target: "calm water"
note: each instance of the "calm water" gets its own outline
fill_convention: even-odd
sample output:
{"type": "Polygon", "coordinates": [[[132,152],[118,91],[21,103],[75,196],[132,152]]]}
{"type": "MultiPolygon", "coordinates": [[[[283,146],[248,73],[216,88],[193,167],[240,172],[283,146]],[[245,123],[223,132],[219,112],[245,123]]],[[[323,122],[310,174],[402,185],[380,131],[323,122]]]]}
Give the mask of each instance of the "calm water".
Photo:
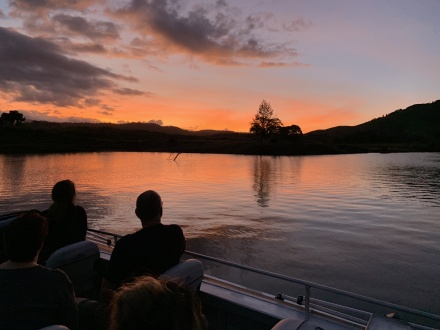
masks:
{"type": "MultiPolygon", "coordinates": [[[[157,190],[164,199],[164,223],[178,223],[183,227],[190,250],[385,300],[440,314],[440,153],[338,155],[334,156],[275,157],[224,155],[182,154],[174,161],[167,160],[168,153],[86,153],[82,154],[27,156],[0,156],[0,213],[31,208],[43,209],[50,205],[50,191],[55,182],[68,178],[76,183],[78,193],[77,202],[86,208],[91,228],[114,231],[122,234],[136,230],[141,226],[134,214],[134,202],[139,193],[147,189],[157,190]]],[[[208,272],[272,291],[292,294],[293,288],[272,283],[266,279],[211,266],[208,272]]]]}

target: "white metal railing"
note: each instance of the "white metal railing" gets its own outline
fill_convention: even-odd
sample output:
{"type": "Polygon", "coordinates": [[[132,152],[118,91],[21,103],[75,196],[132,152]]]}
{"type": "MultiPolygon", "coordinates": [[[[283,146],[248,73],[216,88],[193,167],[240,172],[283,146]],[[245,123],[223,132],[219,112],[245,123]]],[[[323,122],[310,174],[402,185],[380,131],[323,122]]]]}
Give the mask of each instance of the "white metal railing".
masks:
{"type": "MultiPolygon", "coordinates": [[[[372,313],[316,299],[311,297],[311,290],[316,289],[371,304],[388,308],[431,320],[440,321],[440,316],[430,313],[372,298],[354,293],[299,279],[276,273],[267,271],[221,259],[190,251],[184,251],[187,255],[243,270],[296,284],[302,285],[305,289],[305,295],[303,296],[304,308],[307,318],[313,310],[333,311],[333,315],[344,317],[354,323],[365,323],[366,321],[356,317],[347,314],[347,312],[362,315],[366,317],[371,317],[372,313]],[[334,309],[343,309],[342,314],[334,309]]],[[[93,229],[89,229],[89,239],[98,243],[112,247],[121,236],[121,235],[93,229]],[[100,236],[105,234],[107,237],[100,236]]],[[[292,301],[302,305],[297,299],[284,294],[279,294],[275,297],[282,300],[292,301]]],[[[418,324],[410,323],[411,326],[416,329],[430,330],[436,329],[418,324]]]]}

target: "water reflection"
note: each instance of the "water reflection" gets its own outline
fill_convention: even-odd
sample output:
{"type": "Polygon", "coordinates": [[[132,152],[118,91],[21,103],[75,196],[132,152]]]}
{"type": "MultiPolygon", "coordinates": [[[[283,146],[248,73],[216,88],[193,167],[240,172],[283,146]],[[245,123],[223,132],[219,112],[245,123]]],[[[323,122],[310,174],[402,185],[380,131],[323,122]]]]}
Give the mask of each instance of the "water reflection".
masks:
{"type": "Polygon", "coordinates": [[[272,184],[273,176],[271,172],[271,161],[267,157],[259,156],[254,159],[253,178],[253,184],[252,188],[256,193],[257,203],[259,207],[269,207],[270,195],[272,188],[272,184]]]}
{"type": "Polygon", "coordinates": [[[19,191],[20,186],[22,183],[27,160],[27,158],[22,156],[13,156],[9,157],[1,157],[0,160],[2,164],[2,169],[0,183],[1,191],[5,192],[6,188],[9,191],[13,190],[14,191],[19,191]]]}

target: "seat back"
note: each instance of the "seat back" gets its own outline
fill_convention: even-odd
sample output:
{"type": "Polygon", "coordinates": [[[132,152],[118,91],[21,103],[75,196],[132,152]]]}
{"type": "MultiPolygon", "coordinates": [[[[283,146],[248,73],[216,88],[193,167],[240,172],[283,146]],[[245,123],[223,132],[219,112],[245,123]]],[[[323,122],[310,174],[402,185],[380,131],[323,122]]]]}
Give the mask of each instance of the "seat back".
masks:
{"type": "MultiPolygon", "coordinates": [[[[300,329],[300,326],[306,321],[303,319],[287,318],[279,321],[276,325],[271,328],[271,330],[293,330],[300,329]]],[[[310,327],[310,329],[315,329],[320,328],[315,326],[316,327],[310,327]]]]}
{"type": "Polygon", "coordinates": [[[46,262],[46,268],[55,268],[63,270],[67,275],[71,281],[75,289],[75,294],[79,297],[88,296],[87,294],[92,292],[96,284],[96,276],[95,263],[100,257],[100,251],[98,246],[96,243],[89,241],[81,241],[61,248],[52,253],[46,262]]]}
{"type": "Polygon", "coordinates": [[[204,270],[202,262],[196,259],[188,259],[183,261],[172,267],[162,274],[159,278],[160,279],[170,280],[180,284],[184,284],[192,288],[197,292],[200,288],[204,274],[204,270]]]}

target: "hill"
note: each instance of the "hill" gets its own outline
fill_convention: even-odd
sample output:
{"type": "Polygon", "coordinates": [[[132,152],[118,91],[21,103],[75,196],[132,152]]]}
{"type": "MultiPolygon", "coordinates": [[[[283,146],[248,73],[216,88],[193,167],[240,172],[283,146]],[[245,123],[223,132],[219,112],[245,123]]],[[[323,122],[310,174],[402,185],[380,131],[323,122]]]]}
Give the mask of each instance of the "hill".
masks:
{"type": "Polygon", "coordinates": [[[341,126],[328,129],[310,132],[306,134],[311,139],[323,141],[333,145],[343,144],[354,145],[365,148],[370,152],[377,151],[436,151],[440,150],[440,100],[430,103],[413,105],[405,109],[399,109],[387,115],[356,126],[341,126]]]}
{"type": "Polygon", "coordinates": [[[356,126],[343,126],[310,132],[301,136],[284,137],[277,135],[266,138],[261,145],[259,137],[252,134],[210,130],[200,131],[190,131],[172,126],[162,126],[150,123],[104,124],[100,123],[80,123],[26,122],[18,126],[0,125],[0,154],[21,153],[87,152],[104,151],[132,151],[204,153],[253,154],[268,155],[301,155],[380,152],[440,151],[440,100],[427,104],[419,104],[395,111],[387,115],[356,126]]]}

